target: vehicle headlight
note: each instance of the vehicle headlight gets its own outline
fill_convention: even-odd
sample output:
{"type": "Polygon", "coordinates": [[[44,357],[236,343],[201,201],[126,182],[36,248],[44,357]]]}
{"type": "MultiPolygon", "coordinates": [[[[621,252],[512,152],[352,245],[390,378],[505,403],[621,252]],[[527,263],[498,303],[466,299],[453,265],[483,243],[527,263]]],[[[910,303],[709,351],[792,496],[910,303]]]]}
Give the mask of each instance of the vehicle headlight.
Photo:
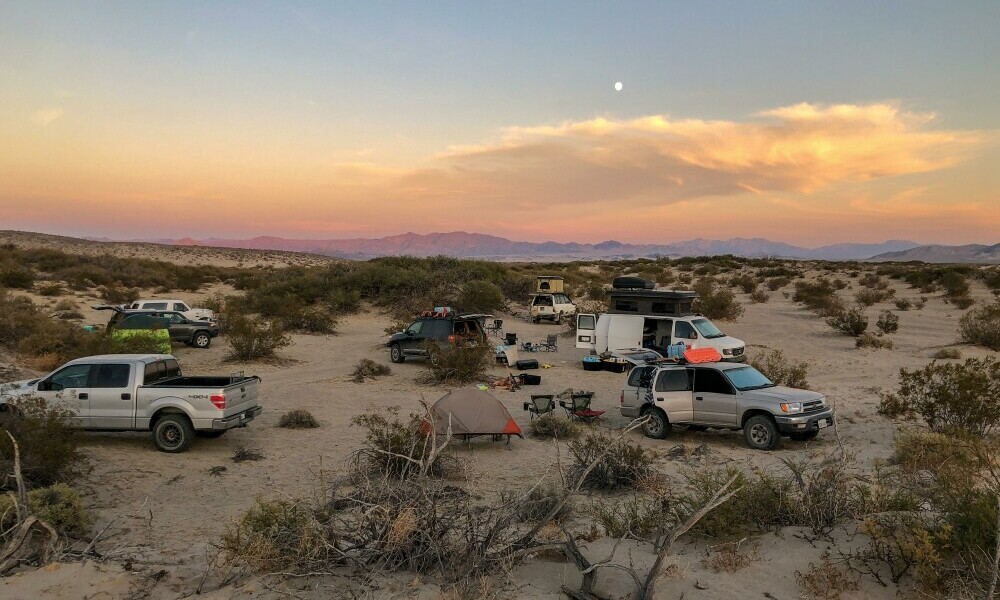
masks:
{"type": "Polygon", "coordinates": [[[781,403],[780,406],[782,412],[791,414],[798,413],[802,413],[802,404],[798,402],[792,403],[781,403]]]}
{"type": "Polygon", "coordinates": [[[723,355],[730,356],[733,354],[733,350],[731,349],[723,349],[722,352],[723,355]]]}

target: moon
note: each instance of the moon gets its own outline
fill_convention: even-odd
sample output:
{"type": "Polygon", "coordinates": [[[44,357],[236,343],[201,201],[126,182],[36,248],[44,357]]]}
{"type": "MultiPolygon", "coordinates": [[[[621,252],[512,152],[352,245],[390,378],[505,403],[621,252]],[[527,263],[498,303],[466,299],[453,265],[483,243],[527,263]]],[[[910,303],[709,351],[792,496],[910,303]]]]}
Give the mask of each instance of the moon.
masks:
{"type": "Polygon", "coordinates": [[[619,81],[614,84],[614,89],[617,91],[621,91],[623,87],[623,85],[621,81],[619,81]]]}

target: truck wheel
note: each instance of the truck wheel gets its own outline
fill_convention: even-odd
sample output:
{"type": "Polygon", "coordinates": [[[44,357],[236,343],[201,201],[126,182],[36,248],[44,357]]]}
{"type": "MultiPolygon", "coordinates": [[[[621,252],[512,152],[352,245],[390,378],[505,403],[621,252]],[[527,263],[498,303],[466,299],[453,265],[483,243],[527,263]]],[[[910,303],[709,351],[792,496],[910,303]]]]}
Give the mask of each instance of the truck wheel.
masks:
{"type": "Polygon", "coordinates": [[[655,439],[665,439],[669,434],[672,427],[668,420],[666,415],[662,410],[657,408],[648,411],[642,415],[648,418],[647,422],[643,426],[643,433],[648,437],[655,439]]]}
{"type": "Polygon", "coordinates": [[[211,337],[209,333],[204,331],[200,331],[195,333],[192,339],[192,345],[198,348],[204,349],[209,347],[211,343],[211,337]]]}
{"type": "Polygon", "coordinates": [[[788,436],[794,441],[802,442],[809,441],[815,439],[820,431],[816,430],[806,432],[792,433],[788,436]]]}
{"type": "Polygon", "coordinates": [[[774,421],[771,417],[763,415],[756,415],[748,419],[744,427],[744,436],[749,446],[754,449],[763,450],[771,450],[776,448],[780,442],[780,433],[774,421]]]}
{"type": "Polygon", "coordinates": [[[396,363],[400,363],[404,362],[405,358],[402,352],[401,346],[398,344],[392,344],[390,347],[390,358],[391,362],[396,363]]]}
{"type": "Polygon", "coordinates": [[[438,366],[440,362],[440,350],[436,348],[432,348],[428,350],[428,360],[432,366],[438,366]]]}
{"type": "Polygon", "coordinates": [[[554,320],[555,324],[560,325],[562,322],[563,315],[562,312],[558,312],[554,320]]]}
{"type": "Polygon", "coordinates": [[[534,317],[530,320],[535,324],[539,324],[541,320],[541,318],[539,317],[534,317]]]}
{"type": "Polygon", "coordinates": [[[195,432],[191,423],[185,415],[175,414],[167,414],[158,419],[153,428],[153,436],[156,447],[162,452],[173,453],[184,452],[194,442],[195,432]]]}

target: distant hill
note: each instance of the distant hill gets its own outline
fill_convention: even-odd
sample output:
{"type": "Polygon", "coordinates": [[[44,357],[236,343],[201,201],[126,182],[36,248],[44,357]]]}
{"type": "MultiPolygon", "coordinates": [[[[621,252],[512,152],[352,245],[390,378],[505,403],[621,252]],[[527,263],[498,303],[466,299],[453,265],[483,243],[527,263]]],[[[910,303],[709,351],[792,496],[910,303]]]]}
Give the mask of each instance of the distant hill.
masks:
{"type": "Polygon", "coordinates": [[[866,259],[876,254],[913,248],[920,244],[909,241],[893,240],[877,244],[844,243],[816,248],[805,248],[759,238],[736,238],[728,240],[697,239],[667,244],[634,244],[612,240],[591,244],[577,243],[513,241],[505,238],[481,233],[448,232],[425,234],[408,233],[379,238],[329,239],[292,239],[269,236],[262,236],[249,239],[207,239],[155,240],[160,242],[184,245],[280,250],[315,253],[346,258],[367,258],[392,255],[432,256],[443,255],[458,257],[516,260],[546,259],[551,260],[566,260],[600,258],[623,258],[657,256],[685,256],[730,254],[748,257],[768,256],[805,259],[850,260],[866,259]]]}
{"type": "Polygon", "coordinates": [[[974,244],[959,246],[931,245],[920,246],[900,251],[884,252],[873,257],[872,261],[894,261],[898,262],[913,261],[920,261],[928,263],[968,263],[991,264],[1000,263],[1000,243],[991,246],[974,244]]]}

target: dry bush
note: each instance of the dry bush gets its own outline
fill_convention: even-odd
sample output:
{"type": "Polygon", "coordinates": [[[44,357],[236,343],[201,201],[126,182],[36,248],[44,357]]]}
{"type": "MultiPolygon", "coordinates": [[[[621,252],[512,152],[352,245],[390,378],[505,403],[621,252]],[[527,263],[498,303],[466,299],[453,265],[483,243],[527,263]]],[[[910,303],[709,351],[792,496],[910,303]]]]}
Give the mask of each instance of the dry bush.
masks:
{"type": "Polygon", "coordinates": [[[760,280],[752,274],[746,273],[745,273],[731,277],[729,281],[730,286],[740,288],[745,294],[750,294],[757,290],[760,280]]]}
{"type": "Polygon", "coordinates": [[[378,377],[391,374],[391,368],[385,365],[377,363],[369,359],[361,359],[355,366],[352,372],[351,379],[356,383],[363,383],[366,378],[371,379],[375,379],[378,377]]]}
{"type": "Polygon", "coordinates": [[[462,287],[457,302],[462,311],[468,313],[490,313],[504,309],[505,304],[504,294],[501,289],[495,284],[488,281],[467,281],[462,287]]]}
{"type": "Polygon", "coordinates": [[[420,380],[429,383],[465,384],[481,379],[488,367],[494,359],[494,351],[487,345],[473,345],[471,346],[452,347],[446,350],[442,350],[436,346],[432,346],[427,349],[431,354],[430,369],[420,380]]]}
{"type": "Polygon", "coordinates": [[[69,424],[74,414],[54,403],[50,404],[39,398],[29,397],[9,401],[0,412],[0,486],[0,490],[13,489],[15,485],[13,474],[14,465],[13,446],[10,439],[3,431],[9,432],[17,440],[20,450],[21,468],[26,485],[30,487],[48,486],[73,479],[86,459],[79,449],[79,437],[69,424]]]}
{"type": "Polygon", "coordinates": [[[856,308],[846,310],[842,310],[829,317],[827,320],[828,325],[840,332],[849,336],[858,337],[866,331],[868,326],[868,319],[860,310],[856,308]]]}
{"type": "Polygon", "coordinates": [[[868,307],[880,302],[882,302],[890,299],[894,296],[895,290],[891,289],[863,289],[855,294],[855,300],[859,305],[868,307]]]}
{"type": "Polygon", "coordinates": [[[826,278],[819,278],[815,282],[799,281],[795,283],[795,291],[792,297],[794,301],[804,304],[807,308],[824,316],[833,315],[843,311],[843,303],[837,295],[835,284],[826,278]]]}
{"type": "Polygon", "coordinates": [[[880,314],[876,322],[876,327],[884,334],[891,334],[897,332],[899,328],[899,316],[889,311],[883,311],[880,314]]]}
{"type": "Polygon", "coordinates": [[[933,526],[919,516],[908,513],[887,513],[865,517],[859,529],[866,537],[866,545],[841,553],[850,568],[861,574],[867,575],[883,586],[887,585],[885,578],[886,572],[890,581],[897,584],[908,574],[913,575],[921,585],[927,588],[935,588],[941,585],[943,560],[940,550],[946,543],[951,531],[949,525],[933,526]]]}
{"type": "Polygon", "coordinates": [[[251,462],[255,462],[266,459],[260,448],[251,447],[243,445],[237,446],[231,459],[234,463],[251,462]]]}
{"type": "Polygon", "coordinates": [[[641,446],[621,438],[612,438],[599,433],[592,433],[581,439],[570,441],[569,448],[573,461],[569,471],[572,478],[578,477],[596,460],[596,464],[584,479],[584,488],[611,491],[623,489],[632,489],[651,483],[656,475],[653,465],[653,455],[641,446]]]}
{"type": "Polygon", "coordinates": [[[319,306],[306,306],[295,310],[291,310],[280,317],[280,323],[284,329],[314,334],[335,334],[338,322],[328,310],[319,306]]]}
{"type": "MultiPolygon", "coordinates": [[[[352,419],[352,425],[365,428],[365,446],[352,454],[352,469],[356,476],[382,476],[404,479],[418,474],[421,463],[427,460],[432,450],[431,440],[422,427],[423,417],[412,413],[406,421],[399,419],[399,406],[379,410],[373,409],[352,419]]],[[[443,477],[454,471],[457,463],[453,455],[438,456],[430,468],[429,474],[443,477]]]]}
{"type": "Polygon", "coordinates": [[[1000,403],[995,401],[1000,395],[1000,363],[993,357],[966,359],[964,363],[932,363],[921,369],[900,369],[898,391],[883,394],[878,411],[885,417],[911,419],[919,416],[936,432],[958,431],[981,436],[994,432],[1000,424],[1000,403]]]}
{"type": "Polygon", "coordinates": [[[63,295],[66,292],[61,283],[55,282],[43,283],[37,287],[37,293],[43,296],[50,297],[54,297],[63,295]]]}
{"type": "Polygon", "coordinates": [[[767,293],[760,289],[757,289],[750,293],[749,298],[753,303],[766,303],[770,297],[767,293]]]}
{"type": "Polygon", "coordinates": [[[715,545],[709,548],[706,555],[702,560],[702,564],[716,573],[735,573],[761,560],[758,544],[749,544],[744,549],[743,540],[715,545]]]}
{"type": "Polygon", "coordinates": [[[995,351],[1000,351],[1000,301],[991,305],[983,306],[966,314],[960,319],[959,330],[963,341],[988,348],[995,351]]]}
{"type": "Polygon", "coordinates": [[[856,348],[891,349],[893,348],[893,342],[889,339],[880,337],[869,332],[866,332],[858,337],[855,343],[856,348]]]}
{"type": "Polygon", "coordinates": [[[124,304],[134,300],[139,296],[140,290],[133,288],[129,288],[119,285],[114,285],[110,286],[100,286],[97,291],[101,299],[110,304],[124,304]]]}
{"type": "Polygon", "coordinates": [[[518,507],[517,516],[519,520],[532,523],[551,518],[557,522],[562,520],[571,514],[571,508],[568,504],[564,505],[557,510],[557,506],[563,498],[565,491],[559,486],[545,480],[534,487],[522,498],[502,497],[501,502],[514,502],[518,507]],[[553,510],[556,510],[553,516],[553,510]]]}
{"type": "Polygon", "coordinates": [[[570,419],[561,417],[551,413],[549,413],[531,421],[529,426],[534,437],[543,438],[572,439],[578,438],[584,428],[578,423],[570,419]]]}
{"type": "Polygon", "coordinates": [[[716,286],[711,279],[701,279],[692,288],[700,295],[695,301],[694,309],[709,318],[724,321],[736,321],[742,316],[744,309],[730,289],[716,286]]]}
{"type": "Polygon", "coordinates": [[[227,528],[222,537],[221,546],[229,561],[243,563],[257,572],[293,572],[308,571],[314,564],[339,563],[339,554],[328,545],[332,541],[323,525],[322,517],[317,518],[318,510],[312,510],[303,504],[284,500],[268,501],[258,498],[253,506],[227,528]]]}
{"type": "Polygon", "coordinates": [[[794,388],[809,389],[807,379],[808,363],[804,361],[798,362],[788,360],[781,350],[769,350],[761,352],[756,352],[749,357],[749,364],[765,375],[774,383],[794,388]]]}
{"type": "MultiPolygon", "coordinates": [[[[79,539],[84,537],[88,532],[92,521],[89,514],[85,508],[79,492],[64,483],[57,483],[50,486],[32,490],[27,493],[27,505],[33,515],[55,527],[59,534],[67,537],[79,539]]],[[[7,532],[16,525],[16,513],[12,494],[0,496],[0,540],[4,539],[3,532],[7,532]]]]}
{"type": "Polygon", "coordinates": [[[932,355],[932,358],[941,360],[948,359],[961,359],[962,355],[960,350],[956,348],[945,348],[937,351],[932,355]]]}
{"type": "Polygon", "coordinates": [[[775,291],[790,284],[792,280],[788,277],[776,277],[766,280],[766,287],[771,291],[775,291]]]}
{"type": "Polygon", "coordinates": [[[292,409],[281,416],[279,420],[278,426],[283,428],[296,429],[318,428],[320,425],[318,421],[309,411],[302,409],[292,409]]]}
{"type": "Polygon", "coordinates": [[[910,299],[903,298],[895,300],[895,305],[898,310],[903,311],[907,311],[913,307],[913,303],[910,299]]]}
{"type": "Polygon", "coordinates": [[[278,350],[291,344],[291,339],[283,330],[280,324],[275,321],[267,322],[255,317],[243,316],[230,316],[228,320],[228,329],[226,338],[230,349],[229,359],[243,361],[250,361],[270,358],[274,357],[278,350]]]}
{"type": "Polygon", "coordinates": [[[860,277],[858,283],[861,286],[875,290],[884,290],[889,286],[877,273],[867,273],[860,277]]]}
{"type": "Polygon", "coordinates": [[[852,579],[836,565],[831,560],[829,554],[823,553],[819,565],[809,562],[809,570],[804,573],[795,570],[795,575],[800,591],[800,597],[804,600],[840,600],[845,592],[853,592],[859,589],[858,582],[852,579]]]}
{"type": "Polygon", "coordinates": [[[27,289],[31,289],[34,284],[35,278],[34,272],[30,269],[17,266],[8,266],[0,269],[0,287],[27,289]]]}
{"type": "Polygon", "coordinates": [[[669,498],[650,496],[642,496],[633,494],[624,498],[607,501],[596,500],[591,506],[588,512],[610,538],[627,538],[639,540],[652,540],[659,533],[667,529],[674,523],[675,517],[671,512],[669,498]]]}

